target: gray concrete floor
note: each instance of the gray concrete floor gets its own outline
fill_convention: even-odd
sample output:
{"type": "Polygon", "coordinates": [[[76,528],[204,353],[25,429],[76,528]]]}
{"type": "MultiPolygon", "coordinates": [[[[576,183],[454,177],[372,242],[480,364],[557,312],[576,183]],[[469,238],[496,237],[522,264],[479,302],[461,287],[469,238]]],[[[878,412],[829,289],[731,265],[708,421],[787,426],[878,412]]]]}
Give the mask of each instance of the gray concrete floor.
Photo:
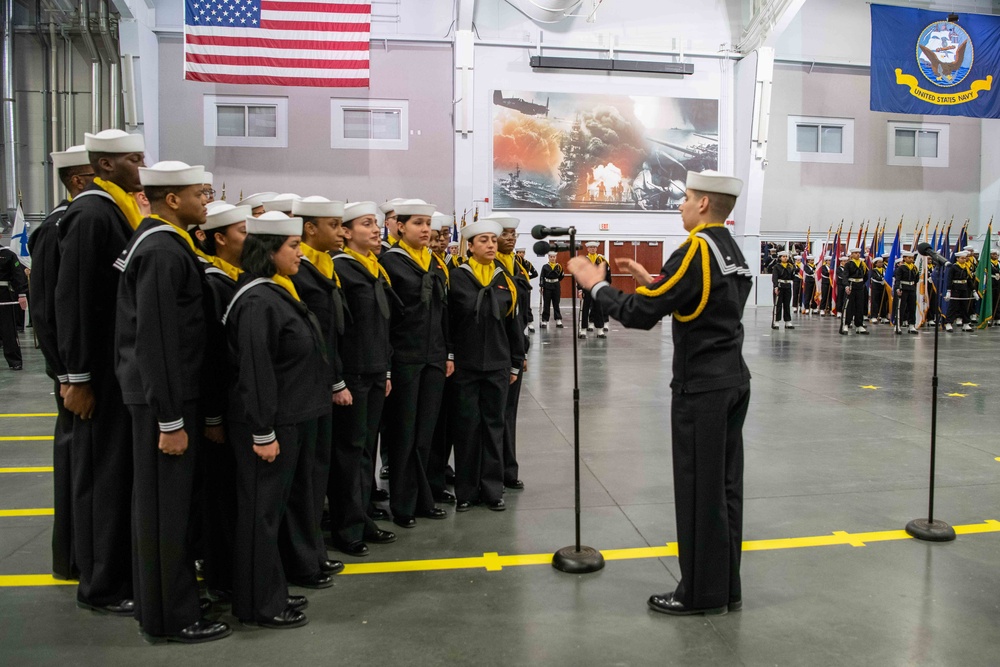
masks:
{"type": "MultiPolygon", "coordinates": [[[[211,664],[566,665],[995,665],[1000,609],[997,570],[1000,532],[962,534],[953,544],[929,544],[900,538],[866,544],[749,550],[743,558],[744,611],[719,617],[665,617],[646,610],[647,595],[673,589],[678,573],[676,558],[625,557],[593,575],[569,576],[542,565],[338,576],[334,589],[310,592],[309,626],[288,632],[241,628],[230,639],[201,646],[147,646],[130,619],[101,617],[75,609],[73,586],[0,587],[0,664],[211,664]]],[[[933,335],[894,336],[888,326],[876,326],[871,336],[839,336],[830,318],[798,318],[796,331],[771,331],[767,310],[747,311],[745,355],[753,373],[752,403],[746,426],[746,541],[903,529],[908,520],[926,516],[933,335]]],[[[605,550],[658,546],[675,540],[668,421],[671,340],[667,326],[636,333],[613,324],[610,339],[581,341],[583,543],[605,550]]],[[[507,513],[478,510],[403,531],[394,545],[373,546],[369,558],[344,560],[359,563],[551,552],[573,542],[571,331],[570,327],[536,332],[521,404],[519,451],[526,491],[509,493],[507,513]]],[[[1000,518],[1000,420],[998,416],[1000,328],[971,334],[942,334],[937,516],[959,527],[1000,518]]],[[[46,574],[49,563],[50,520],[45,517],[0,517],[0,575],[46,574]]],[[[0,371],[0,413],[52,412],[52,395],[37,351],[26,349],[26,372],[0,371]]],[[[51,474],[0,474],[0,509],[51,507],[51,474]]],[[[51,465],[50,442],[0,441],[0,468],[51,465]]],[[[0,437],[51,434],[51,418],[0,418],[0,437]]]]}

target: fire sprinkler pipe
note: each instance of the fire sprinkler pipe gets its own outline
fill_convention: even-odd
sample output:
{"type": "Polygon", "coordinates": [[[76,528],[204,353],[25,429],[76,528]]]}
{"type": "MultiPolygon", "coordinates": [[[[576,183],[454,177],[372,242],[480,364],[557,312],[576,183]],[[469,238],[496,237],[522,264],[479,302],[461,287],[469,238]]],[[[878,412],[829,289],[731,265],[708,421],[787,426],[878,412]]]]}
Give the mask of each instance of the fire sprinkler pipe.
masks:
{"type": "Polygon", "coordinates": [[[0,29],[2,33],[2,47],[0,47],[0,65],[3,73],[2,96],[4,172],[4,190],[5,206],[8,211],[15,210],[17,203],[17,165],[15,139],[15,120],[13,68],[13,0],[3,0],[3,20],[0,29]]]}
{"type": "Polygon", "coordinates": [[[100,55],[93,38],[90,26],[90,17],[88,0],[80,0],[79,12],[80,16],[80,29],[91,63],[91,130],[94,134],[102,130],[101,106],[101,77],[102,71],[100,55]]]}

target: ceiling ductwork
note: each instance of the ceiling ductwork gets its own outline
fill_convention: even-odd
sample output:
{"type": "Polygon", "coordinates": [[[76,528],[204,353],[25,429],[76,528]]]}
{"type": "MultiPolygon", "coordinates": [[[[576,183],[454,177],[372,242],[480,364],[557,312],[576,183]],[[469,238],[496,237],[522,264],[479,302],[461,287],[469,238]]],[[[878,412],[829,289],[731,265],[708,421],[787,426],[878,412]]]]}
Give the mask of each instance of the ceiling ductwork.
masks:
{"type": "MultiPolygon", "coordinates": [[[[584,0],[507,0],[508,3],[534,21],[541,23],[557,23],[570,16],[570,12],[582,4],[584,0]]],[[[594,0],[595,10],[600,1],[594,0]]]]}

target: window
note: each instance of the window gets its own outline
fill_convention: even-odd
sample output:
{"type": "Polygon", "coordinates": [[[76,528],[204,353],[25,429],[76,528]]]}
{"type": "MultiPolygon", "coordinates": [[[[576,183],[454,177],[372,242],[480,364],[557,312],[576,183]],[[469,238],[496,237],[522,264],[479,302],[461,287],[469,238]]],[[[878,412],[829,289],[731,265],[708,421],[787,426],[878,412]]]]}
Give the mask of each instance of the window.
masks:
{"type": "Polygon", "coordinates": [[[792,162],[811,162],[853,164],[854,119],[793,116],[788,116],[788,160],[792,162]]]}
{"type": "Polygon", "coordinates": [[[887,164],[893,166],[948,167],[949,137],[950,126],[946,124],[926,123],[915,123],[891,121],[888,123],[887,144],[887,164]]]}
{"type": "Polygon", "coordinates": [[[257,97],[214,95],[204,95],[205,126],[204,131],[204,142],[206,146],[274,147],[283,148],[287,147],[287,97],[257,97]]]}
{"type": "Polygon", "coordinates": [[[331,99],[331,148],[362,149],[406,150],[408,146],[408,101],[401,100],[336,99],[331,99]]]}

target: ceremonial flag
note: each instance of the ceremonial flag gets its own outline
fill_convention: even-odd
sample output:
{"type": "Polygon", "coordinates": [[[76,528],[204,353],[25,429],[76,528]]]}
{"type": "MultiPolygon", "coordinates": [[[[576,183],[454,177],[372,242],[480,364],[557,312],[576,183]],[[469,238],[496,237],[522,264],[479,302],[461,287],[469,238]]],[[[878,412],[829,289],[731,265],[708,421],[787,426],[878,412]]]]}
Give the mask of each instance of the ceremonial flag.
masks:
{"type": "Polygon", "coordinates": [[[956,254],[964,248],[968,244],[967,229],[967,222],[962,228],[957,239],[956,244],[949,254],[949,261],[955,264],[956,258],[956,254]]]}
{"type": "Polygon", "coordinates": [[[969,13],[953,14],[947,11],[933,11],[872,4],[871,9],[871,67],[870,110],[895,113],[969,116],[979,118],[1000,118],[1000,92],[993,79],[1000,71],[1000,17],[969,13]]]}
{"type": "Polygon", "coordinates": [[[990,224],[984,242],[977,268],[978,291],[980,296],[979,313],[977,329],[985,329],[994,316],[993,307],[992,272],[991,251],[992,222],[990,224]]]}
{"type": "Polygon", "coordinates": [[[838,230],[834,240],[831,266],[830,269],[830,298],[831,312],[837,313],[837,294],[838,290],[837,279],[837,271],[839,266],[840,252],[840,230],[838,230]]]}
{"type": "Polygon", "coordinates": [[[28,244],[29,232],[21,205],[19,202],[16,211],[9,244],[9,248],[18,258],[23,265],[30,269],[31,265],[31,259],[28,250],[28,244]]]}
{"type": "Polygon", "coordinates": [[[188,80],[232,84],[367,88],[369,84],[369,45],[371,21],[371,0],[185,0],[184,78],[188,80]]]}
{"type": "Polygon", "coordinates": [[[916,325],[919,329],[927,320],[927,315],[930,303],[929,270],[930,259],[921,256],[919,259],[920,263],[920,279],[918,285],[916,298],[917,304],[917,321],[916,325]]]}
{"type": "Polygon", "coordinates": [[[897,227],[896,234],[886,264],[885,281],[888,298],[890,316],[890,320],[895,324],[896,322],[893,305],[894,297],[892,286],[896,264],[896,260],[901,256],[901,242],[900,238],[901,230],[901,221],[897,227]]]}

